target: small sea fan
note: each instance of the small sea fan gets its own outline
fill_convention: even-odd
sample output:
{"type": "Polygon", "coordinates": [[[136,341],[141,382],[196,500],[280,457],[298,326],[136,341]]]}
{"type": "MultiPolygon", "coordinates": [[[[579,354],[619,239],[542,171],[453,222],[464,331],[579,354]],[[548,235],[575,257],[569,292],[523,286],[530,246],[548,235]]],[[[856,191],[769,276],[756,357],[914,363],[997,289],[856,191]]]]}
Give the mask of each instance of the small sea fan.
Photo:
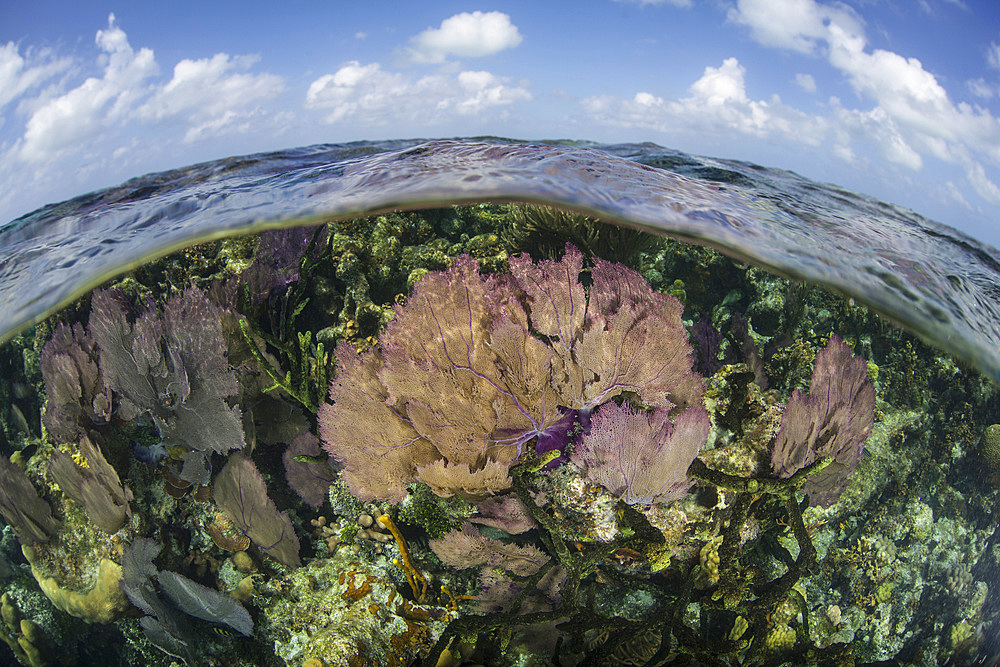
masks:
{"type": "Polygon", "coordinates": [[[685,496],[690,483],[685,473],[707,439],[711,422],[708,413],[700,407],[692,407],[682,413],[674,423],[669,420],[667,407],[648,412],[611,402],[602,406],[593,420],[591,429],[573,453],[571,460],[586,471],[587,478],[622,498],[626,503],[646,505],[667,502],[685,496]]]}

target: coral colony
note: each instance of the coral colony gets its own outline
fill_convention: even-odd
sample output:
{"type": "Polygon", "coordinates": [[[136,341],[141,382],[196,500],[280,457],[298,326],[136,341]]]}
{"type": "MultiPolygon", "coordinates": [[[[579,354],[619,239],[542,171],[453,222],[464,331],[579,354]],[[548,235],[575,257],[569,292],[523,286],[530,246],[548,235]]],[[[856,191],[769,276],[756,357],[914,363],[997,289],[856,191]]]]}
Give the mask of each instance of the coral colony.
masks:
{"type": "MultiPolygon", "coordinates": [[[[18,537],[39,589],[57,610],[92,623],[116,623],[133,638],[133,662],[171,656],[188,664],[232,664],[365,665],[551,664],[659,664],[671,655],[709,664],[757,664],[839,659],[850,654],[850,639],[837,639],[840,607],[820,631],[806,626],[805,580],[817,571],[813,531],[849,485],[873,428],[876,394],[867,363],[834,333],[816,355],[802,358],[809,390],[765,391],[764,363],[745,319],[734,313],[728,339],[706,314],[684,325],[685,304],[652,287],[642,273],[567,246],[558,260],[515,255],[498,271],[483,273],[472,255],[457,256],[446,270],[420,271],[411,293],[367,321],[382,332],[364,340],[353,318],[330,335],[304,329],[307,281],[322,284],[322,266],[348,260],[325,227],[322,235],[284,232],[266,236],[243,280],[173,291],[162,299],[125,286],[94,292],[81,320],[57,323],[37,359],[45,390],[44,439],[33,456],[0,457],[0,514],[18,537]]],[[[59,624],[16,623],[36,601],[23,592],[2,596],[8,643],[24,665],[56,660],[42,635],[61,632],[59,624]]]]}

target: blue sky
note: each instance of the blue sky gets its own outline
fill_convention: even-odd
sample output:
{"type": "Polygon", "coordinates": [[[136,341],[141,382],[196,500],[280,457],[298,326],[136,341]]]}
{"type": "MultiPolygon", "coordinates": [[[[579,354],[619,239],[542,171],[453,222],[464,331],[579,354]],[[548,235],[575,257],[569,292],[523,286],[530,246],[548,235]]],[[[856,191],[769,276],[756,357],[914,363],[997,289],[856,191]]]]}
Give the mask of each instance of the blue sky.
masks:
{"type": "Polygon", "coordinates": [[[493,134],[525,139],[573,138],[607,142],[650,141],[691,153],[753,161],[877,196],[953,226],[1000,247],[1000,4],[994,0],[618,0],[454,2],[236,2],[104,3],[37,0],[0,5],[0,223],[42,206],[145,173],[233,155],[322,142],[493,134]]]}

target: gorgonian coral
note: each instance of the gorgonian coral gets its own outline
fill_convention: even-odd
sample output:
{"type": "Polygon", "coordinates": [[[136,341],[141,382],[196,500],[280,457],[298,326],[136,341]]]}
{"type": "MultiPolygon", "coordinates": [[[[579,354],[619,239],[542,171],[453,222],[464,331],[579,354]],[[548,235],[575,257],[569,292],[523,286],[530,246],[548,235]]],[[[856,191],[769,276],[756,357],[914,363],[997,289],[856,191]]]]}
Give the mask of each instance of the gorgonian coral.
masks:
{"type": "Polygon", "coordinates": [[[590,431],[584,435],[571,460],[586,471],[588,479],[601,485],[629,504],[650,504],[667,502],[685,496],[690,485],[686,471],[706,441],[711,425],[708,413],[699,406],[690,407],[671,423],[666,407],[647,412],[609,402],[594,417],[590,431]]]}
{"type": "Polygon", "coordinates": [[[867,372],[867,364],[863,358],[853,357],[850,348],[837,336],[833,334],[827,346],[817,354],[808,394],[796,389],[782,414],[781,427],[775,439],[771,462],[772,472],[785,479],[821,457],[828,456],[834,459],[829,466],[812,477],[802,488],[810,495],[810,502],[826,507],[837,500],[846,487],[861,458],[863,446],[874,425],[875,390],[867,372]]]}
{"type": "Polygon", "coordinates": [[[164,444],[183,446],[188,450],[181,478],[202,484],[208,481],[207,452],[224,453],[244,446],[241,410],[228,402],[239,390],[235,373],[228,363],[221,322],[223,311],[196,288],[192,287],[166,301],[162,314],[153,308],[146,309],[133,320],[128,315],[128,308],[121,294],[111,290],[94,292],[87,332],[100,349],[99,366],[104,383],[114,392],[117,416],[128,421],[144,414],[153,421],[164,444]]]}
{"type": "Polygon", "coordinates": [[[56,327],[50,339],[42,348],[40,366],[45,383],[47,399],[43,419],[48,434],[58,442],[65,443],[75,441],[93,422],[104,423],[110,418],[112,409],[111,390],[105,386],[98,364],[99,353],[96,343],[79,322],[71,326],[62,323],[56,327]]]}
{"type": "Polygon", "coordinates": [[[226,464],[214,480],[214,498],[218,507],[224,511],[237,529],[248,538],[263,552],[289,567],[301,566],[299,555],[299,542],[287,513],[279,512],[267,494],[267,489],[263,479],[253,462],[241,454],[230,455],[226,464]]]}
{"type": "Polygon", "coordinates": [[[595,258],[589,291],[579,280],[583,267],[581,252],[570,246],[562,260],[533,263],[525,254],[511,259],[511,276],[480,276],[474,258],[460,256],[449,270],[425,275],[380,338],[379,347],[362,355],[343,342],[336,349],[338,372],[330,388],[331,403],[319,409],[320,430],[325,449],[344,465],[343,475],[353,492],[363,499],[400,500],[413,480],[426,482],[437,494],[480,498],[509,488],[508,468],[527,444],[538,441],[566,442],[575,417],[587,417],[596,407],[626,392],[647,407],[671,410],[697,401],[702,393],[701,377],[691,371],[691,349],[680,318],[683,308],[675,298],[655,292],[639,273],[620,265],[595,258]]]}

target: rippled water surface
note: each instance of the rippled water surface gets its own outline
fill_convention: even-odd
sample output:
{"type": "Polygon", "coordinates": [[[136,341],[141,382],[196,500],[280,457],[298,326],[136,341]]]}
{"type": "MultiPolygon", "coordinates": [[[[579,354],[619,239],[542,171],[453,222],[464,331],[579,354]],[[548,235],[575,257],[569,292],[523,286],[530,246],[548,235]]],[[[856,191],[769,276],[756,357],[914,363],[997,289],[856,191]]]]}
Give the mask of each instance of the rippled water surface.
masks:
{"type": "Polygon", "coordinates": [[[120,186],[47,207],[0,228],[0,341],[126,268],[197,241],[261,228],[350,216],[387,209],[491,200],[522,200],[554,204],[707,245],[793,278],[817,282],[866,303],[923,337],[1000,378],[1000,256],[997,251],[953,229],[894,206],[790,173],[737,162],[697,158],[649,144],[596,146],[527,144],[502,140],[395,142],[319,146],[217,161],[138,178],[120,186]]]}

